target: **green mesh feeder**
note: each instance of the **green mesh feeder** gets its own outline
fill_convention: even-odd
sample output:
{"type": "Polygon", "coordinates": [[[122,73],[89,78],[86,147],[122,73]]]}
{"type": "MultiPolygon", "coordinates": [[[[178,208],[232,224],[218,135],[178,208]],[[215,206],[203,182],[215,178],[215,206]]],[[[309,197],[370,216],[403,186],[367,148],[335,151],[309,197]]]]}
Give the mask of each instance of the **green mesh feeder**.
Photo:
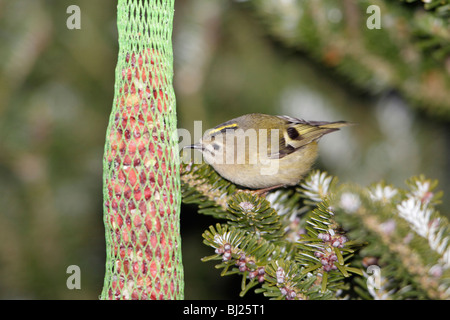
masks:
{"type": "Polygon", "coordinates": [[[106,235],[107,260],[102,299],[182,299],[184,292],[179,219],[181,195],[180,191],[178,141],[176,126],[175,97],[173,87],[173,56],[171,40],[174,9],[174,1],[160,1],[118,0],[118,17],[119,51],[115,77],[115,94],[107,132],[103,164],[104,220],[106,235]]]}

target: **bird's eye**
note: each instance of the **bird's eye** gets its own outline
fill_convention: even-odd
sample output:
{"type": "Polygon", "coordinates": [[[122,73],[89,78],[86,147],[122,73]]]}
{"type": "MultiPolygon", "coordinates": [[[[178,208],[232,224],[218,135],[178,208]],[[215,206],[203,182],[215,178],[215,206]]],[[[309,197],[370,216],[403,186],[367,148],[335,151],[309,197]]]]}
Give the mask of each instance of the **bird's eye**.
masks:
{"type": "Polygon", "coordinates": [[[220,147],[217,143],[213,143],[212,145],[214,150],[219,150],[220,148],[220,147]]]}
{"type": "Polygon", "coordinates": [[[289,127],[288,129],[287,127],[287,132],[290,139],[297,140],[299,139],[300,135],[298,131],[293,127],[289,127]]]}

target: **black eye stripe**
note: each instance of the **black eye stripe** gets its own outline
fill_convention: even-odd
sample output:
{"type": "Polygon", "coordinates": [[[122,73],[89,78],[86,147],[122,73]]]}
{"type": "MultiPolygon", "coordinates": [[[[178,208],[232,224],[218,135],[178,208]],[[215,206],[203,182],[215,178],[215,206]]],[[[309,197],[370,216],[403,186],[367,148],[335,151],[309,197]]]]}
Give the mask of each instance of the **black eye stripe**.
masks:
{"type": "Polygon", "coordinates": [[[293,127],[288,127],[287,129],[287,133],[290,139],[295,140],[299,139],[300,135],[298,131],[293,127]]]}

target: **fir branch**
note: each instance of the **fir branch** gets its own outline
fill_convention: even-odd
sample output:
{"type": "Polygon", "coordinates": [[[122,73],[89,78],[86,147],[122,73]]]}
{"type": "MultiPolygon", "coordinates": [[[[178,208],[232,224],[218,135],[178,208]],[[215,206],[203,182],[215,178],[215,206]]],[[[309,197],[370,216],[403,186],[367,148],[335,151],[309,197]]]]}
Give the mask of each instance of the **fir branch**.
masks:
{"type": "Polygon", "coordinates": [[[215,266],[218,268],[223,268],[222,276],[239,273],[243,277],[241,289],[241,297],[251,288],[265,281],[265,270],[269,261],[276,259],[287,259],[287,253],[279,247],[262,238],[257,238],[252,234],[236,228],[232,226],[216,224],[216,228],[210,226],[209,231],[205,231],[203,235],[205,244],[214,248],[216,254],[202,259],[202,261],[219,260],[223,262],[215,266]]]}
{"type": "MultiPolygon", "coordinates": [[[[350,266],[349,259],[353,253],[354,244],[346,245],[347,239],[341,234],[335,234],[339,228],[338,224],[331,218],[333,214],[327,206],[327,202],[322,202],[306,219],[306,229],[310,230],[307,237],[297,234],[298,241],[294,244],[291,236],[285,236],[291,231],[298,228],[292,226],[292,215],[285,214],[281,216],[274,210],[269,201],[251,193],[242,191],[230,196],[227,205],[228,214],[223,216],[228,220],[228,225],[216,225],[204,233],[204,243],[214,248],[216,254],[203,259],[203,261],[216,260],[222,260],[216,267],[223,269],[222,275],[240,274],[242,277],[241,296],[256,285],[263,284],[255,290],[269,297],[279,299],[321,299],[325,297],[329,298],[339,289],[344,288],[343,278],[350,276],[349,272],[362,274],[358,269],[350,266]],[[282,264],[287,267],[289,282],[274,282],[272,276],[265,271],[276,261],[279,273],[282,264]],[[318,258],[319,252],[323,252],[322,257],[318,258]]],[[[324,191],[333,179],[317,172],[321,186],[315,186],[324,191]]],[[[275,199],[284,199],[282,196],[275,199]]]]}
{"type": "Polygon", "coordinates": [[[182,164],[181,171],[181,189],[183,201],[185,203],[199,205],[199,213],[215,216],[217,218],[225,218],[227,209],[227,204],[230,199],[230,195],[237,189],[235,185],[224,179],[220,176],[207,164],[190,164],[182,164]]]}
{"type": "Polygon", "coordinates": [[[325,293],[321,292],[319,287],[315,285],[317,277],[311,274],[302,273],[299,265],[292,261],[286,260],[279,260],[275,261],[271,261],[266,268],[266,272],[265,281],[261,289],[255,291],[269,297],[276,299],[296,300],[317,299],[330,299],[333,297],[331,292],[329,291],[325,293]]]}
{"type": "Polygon", "coordinates": [[[439,261],[439,256],[430,252],[427,240],[418,238],[411,238],[411,227],[397,218],[395,202],[387,204],[379,201],[372,201],[369,193],[355,187],[343,186],[338,195],[334,204],[337,210],[337,215],[346,226],[353,229],[358,228],[366,231],[361,233],[367,238],[367,232],[376,238],[370,238],[368,251],[373,250],[373,246],[378,246],[378,253],[389,258],[389,263],[382,267],[389,273],[395,274],[394,278],[414,284],[419,291],[417,295],[421,296],[420,289],[429,297],[436,299],[444,299],[449,297],[448,286],[444,276],[433,274],[432,269],[439,261]],[[380,246],[385,249],[380,250],[380,246]]]}
{"type": "Polygon", "coordinates": [[[283,230],[278,213],[270,206],[270,202],[265,199],[253,194],[241,192],[233,195],[228,203],[228,212],[227,219],[230,220],[229,224],[238,228],[246,229],[257,236],[262,236],[267,239],[276,239],[283,235],[283,230]]]}
{"type": "Polygon", "coordinates": [[[302,195],[293,188],[282,188],[268,194],[266,198],[271,204],[272,208],[277,211],[278,215],[287,217],[291,217],[295,215],[303,215],[307,211],[305,207],[302,206],[302,195]]]}
{"type": "Polygon", "coordinates": [[[270,202],[271,206],[279,215],[283,230],[284,233],[283,240],[292,244],[296,242],[301,235],[305,233],[305,229],[303,228],[302,217],[311,209],[307,206],[302,206],[304,203],[302,195],[293,188],[289,189],[281,189],[266,196],[266,199],[270,202]]]}
{"type": "Polygon", "coordinates": [[[428,239],[430,219],[432,213],[431,209],[424,207],[420,201],[413,198],[408,198],[400,203],[397,207],[397,211],[400,217],[406,220],[411,226],[414,231],[421,236],[428,239]]]}
{"type": "Polygon", "coordinates": [[[335,298],[342,289],[351,295],[358,293],[360,297],[379,299],[431,298],[446,299],[450,297],[450,245],[449,224],[433,207],[439,203],[442,193],[434,191],[438,181],[427,180],[422,176],[407,180],[408,189],[404,190],[388,185],[383,182],[365,188],[355,185],[346,184],[338,186],[335,179],[327,174],[316,171],[307,176],[299,188],[279,191],[265,199],[247,191],[234,188],[209,168],[200,166],[183,171],[184,194],[188,196],[188,200],[199,204],[203,211],[222,219],[227,219],[227,223],[210,227],[203,235],[205,244],[214,248],[215,254],[201,260],[220,260],[216,267],[222,270],[222,275],[239,274],[242,278],[240,296],[252,289],[274,299],[312,299],[335,298]],[[382,272],[381,287],[367,286],[368,277],[357,267],[358,263],[365,267],[375,264],[380,265],[382,272]],[[304,198],[306,206],[301,206],[300,198],[304,198]],[[352,282],[348,281],[353,273],[362,277],[352,277],[352,282]],[[348,231],[344,236],[343,229],[348,231]]]}
{"type": "Polygon", "coordinates": [[[321,172],[317,170],[315,170],[304,179],[300,185],[299,191],[302,195],[305,198],[313,201],[312,205],[313,204],[320,202],[326,199],[330,188],[333,181],[333,179],[335,183],[334,177],[329,175],[325,172],[321,172]]]}
{"type": "Polygon", "coordinates": [[[353,242],[349,242],[346,236],[342,234],[339,224],[334,219],[334,213],[327,200],[325,200],[318,205],[312,212],[307,221],[308,225],[306,228],[308,232],[307,236],[302,237],[297,243],[298,249],[295,260],[306,268],[301,272],[305,273],[314,272],[318,274],[321,279],[321,283],[322,291],[329,290],[335,291],[343,288],[344,284],[341,280],[345,277],[350,277],[349,272],[362,275],[362,271],[346,262],[361,244],[353,242]]]}
{"type": "Polygon", "coordinates": [[[426,10],[433,11],[436,15],[448,18],[450,17],[450,1],[448,0],[398,0],[402,2],[412,3],[419,2],[423,3],[423,6],[426,10]]]}
{"type": "Polygon", "coordinates": [[[406,195],[406,199],[397,205],[397,213],[410,224],[413,230],[419,235],[428,241],[430,248],[439,254],[442,267],[446,269],[450,267],[450,247],[449,245],[450,235],[444,237],[448,232],[448,222],[434,211],[433,206],[439,202],[443,192],[434,193],[433,191],[438,184],[437,180],[433,181],[425,179],[422,175],[419,177],[410,179],[406,182],[410,186],[410,190],[406,195]]]}
{"type": "Polygon", "coordinates": [[[434,190],[438,184],[438,180],[433,180],[426,179],[423,175],[419,175],[421,176],[409,178],[406,183],[409,187],[410,191],[406,193],[405,197],[414,198],[420,201],[424,205],[430,205],[434,206],[440,204],[440,200],[443,194],[442,191],[434,192],[434,190]]]}
{"type": "Polygon", "coordinates": [[[429,112],[450,117],[450,89],[450,84],[445,65],[450,49],[449,41],[448,14],[449,5],[439,0],[432,0],[424,5],[428,9],[437,8],[435,12],[445,13],[444,18],[440,15],[406,6],[401,6],[391,1],[376,1],[376,3],[365,1],[343,1],[331,3],[323,0],[307,1],[276,2],[268,0],[245,2],[244,5],[255,13],[268,33],[287,47],[296,48],[306,52],[312,57],[336,70],[338,74],[351,81],[353,85],[366,91],[378,93],[384,90],[395,88],[417,107],[427,107],[429,112]],[[369,29],[367,25],[367,9],[372,3],[380,7],[382,24],[379,29],[369,29]],[[339,14],[335,20],[326,15],[332,11],[339,14]],[[390,23],[386,23],[384,17],[389,17],[390,23]]]}
{"type": "Polygon", "coordinates": [[[386,204],[391,203],[395,197],[399,194],[399,191],[395,188],[389,185],[385,185],[384,181],[379,183],[373,186],[368,188],[370,199],[371,197],[372,201],[379,202],[386,204]]]}

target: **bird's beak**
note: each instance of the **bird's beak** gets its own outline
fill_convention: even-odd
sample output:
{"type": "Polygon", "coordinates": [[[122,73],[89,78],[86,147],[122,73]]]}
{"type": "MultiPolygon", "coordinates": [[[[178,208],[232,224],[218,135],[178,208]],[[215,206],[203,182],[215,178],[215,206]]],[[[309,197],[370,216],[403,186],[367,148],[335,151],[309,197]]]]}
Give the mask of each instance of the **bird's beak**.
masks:
{"type": "Polygon", "coordinates": [[[183,149],[189,148],[192,149],[197,149],[201,151],[205,150],[204,149],[204,147],[201,143],[198,143],[194,144],[183,147],[183,149]]]}

